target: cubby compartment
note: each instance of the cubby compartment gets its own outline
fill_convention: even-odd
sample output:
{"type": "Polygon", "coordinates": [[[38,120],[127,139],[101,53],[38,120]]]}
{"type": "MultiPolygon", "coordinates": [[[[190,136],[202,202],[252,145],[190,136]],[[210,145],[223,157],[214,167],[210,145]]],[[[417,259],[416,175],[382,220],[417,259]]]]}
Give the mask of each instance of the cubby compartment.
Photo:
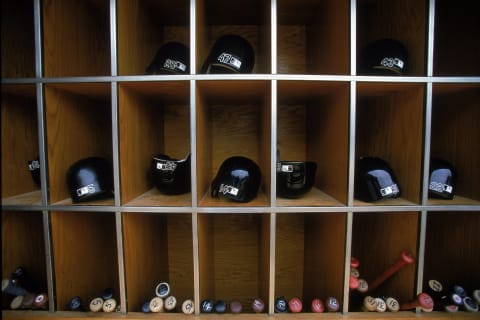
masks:
{"type": "MultiPolygon", "coordinates": [[[[391,1],[373,0],[359,0],[357,3],[356,30],[357,28],[357,74],[359,74],[359,68],[362,64],[363,59],[359,59],[363,50],[371,43],[377,40],[384,39],[392,39],[401,43],[405,48],[407,52],[407,58],[405,64],[404,76],[420,76],[425,75],[426,69],[427,39],[428,1],[406,0],[395,0],[391,1]]],[[[385,54],[381,50],[378,55],[385,54]]]]}
{"type": "Polygon", "coordinates": [[[345,0],[315,1],[311,0],[301,1],[293,1],[279,0],[277,4],[277,73],[284,74],[350,74],[350,31],[349,24],[350,2],[345,0]]]}
{"type": "Polygon", "coordinates": [[[185,159],[190,152],[190,110],[189,103],[190,81],[166,81],[164,82],[128,82],[119,84],[119,142],[122,204],[134,206],[192,206],[191,192],[175,195],[164,194],[156,188],[150,169],[153,157],[162,154],[174,159],[185,159]]]}
{"type": "Polygon", "coordinates": [[[34,28],[34,1],[30,0],[23,0],[19,1],[2,1],[1,6],[1,78],[26,78],[35,76],[35,51],[34,28]]]}
{"type": "Polygon", "coordinates": [[[423,281],[424,290],[427,290],[427,284],[429,280],[438,280],[443,286],[445,293],[450,292],[454,285],[459,285],[463,287],[471,297],[472,291],[480,288],[480,276],[478,272],[480,265],[478,253],[480,250],[480,242],[478,241],[478,231],[480,227],[480,215],[478,211],[468,212],[462,212],[448,211],[446,212],[428,212],[426,228],[425,253],[425,257],[423,281]]]}
{"type": "Polygon", "coordinates": [[[113,289],[113,296],[120,304],[120,292],[118,268],[118,260],[115,213],[109,212],[55,212],[50,212],[52,249],[55,275],[56,310],[61,311],[69,310],[68,305],[71,299],[76,296],[82,298],[83,306],[88,310],[89,304],[92,299],[101,295],[107,287],[113,289]]]}
{"type": "MultiPolygon", "coordinates": [[[[38,121],[37,110],[37,103],[35,85],[26,84],[12,85],[2,84],[1,91],[1,132],[2,138],[1,142],[2,150],[1,172],[2,180],[2,205],[40,205],[42,201],[40,187],[34,179],[29,167],[29,162],[38,160],[39,154],[38,121]]],[[[39,167],[35,172],[35,174],[40,171],[39,167]]]]}
{"type": "Polygon", "coordinates": [[[156,296],[155,291],[157,285],[162,282],[167,282],[170,286],[170,294],[177,299],[177,311],[181,312],[181,305],[185,300],[194,298],[193,242],[192,233],[192,214],[150,213],[123,213],[123,234],[125,269],[127,306],[127,312],[141,312],[143,303],[150,300],[156,296]]]}
{"type": "MultiPolygon", "coordinates": [[[[418,259],[417,252],[419,225],[419,212],[363,212],[354,214],[353,218],[352,235],[351,256],[359,261],[358,271],[361,279],[366,280],[369,285],[367,295],[376,296],[390,296],[396,298],[400,303],[412,301],[415,297],[415,287],[417,264],[418,259]],[[402,259],[402,254],[405,250],[413,258],[394,273],[383,281],[377,282],[378,278],[388,269],[402,259]]],[[[352,307],[354,303],[359,301],[351,301],[349,312],[362,311],[352,307]]]]}
{"type": "Polygon", "coordinates": [[[283,198],[277,195],[276,201],[278,206],[340,206],[345,205],[347,200],[349,121],[349,84],[341,82],[305,81],[278,81],[277,136],[278,161],[312,161],[316,163],[317,167],[314,186],[311,191],[296,199],[283,198]]]}
{"type": "Polygon", "coordinates": [[[377,157],[387,162],[396,177],[400,192],[400,197],[393,199],[385,199],[374,202],[367,202],[356,199],[353,205],[409,205],[420,202],[420,193],[423,148],[424,120],[424,85],[415,83],[369,83],[363,82],[357,84],[356,130],[355,153],[357,160],[361,157],[377,157]]]}
{"type": "Polygon", "coordinates": [[[252,0],[248,0],[234,3],[218,0],[201,0],[195,2],[196,14],[196,72],[201,73],[204,64],[215,42],[223,35],[236,35],[241,37],[248,41],[253,48],[254,52],[254,64],[252,73],[271,73],[271,18],[270,1],[264,0],[260,1],[252,0]]]}
{"type": "Polygon", "coordinates": [[[44,0],[42,4],[43,66],[44,77],[96,76],[107,76],[111,74],[110,27],[110,2],[106,0],[68,1],[53,0],[44,0]]]}
{"type": "Polygon", "coordinates": [[[435,21],[433,64],[433,74],[437,76],[478,76],[480,73],[480,62],[478,58],[480,55],[480,42],[475,40],[480,38],[480,2],[473,0],[463,0],[456,2],[454,6],[447,0],[437,0],[435,3],[435,21]]]}
{"type": "Polygon", "coordinates": [[[480,84],[457,84],[446,83],[433,85],[431,140],[431,157],[447,161],[454,167],[457,177],[454,188],[455,197],[451,200],[446,200],[430,198],[427,202],[434,205],[450,205],[455,204],[480,205],[480,169],[478,165],[480,161],[480,152],[478,138],[480,134],[480,129],[478,125],[478,119],[480,119],[480,84]]]}
{"type": "Polygon", "coordinates": [[[286,213],[276,214],[275,273],[275,299],[282,296],[289,300],[295,296],[304,302],[302,312],[312,312],[310,307],[313,299],[318,298],[325,302],[330,297],[336,298],[341,305],[343,301],[345,249],[346,243],[346,213],[286,213]]]}
{"type": "Polygon", "coordinates": [[[198,239],[200,302],[207,299],[215,301],[222,300],[229,303],[235,299],[241,303],[243,313],[253,313],[251,305],[254,298],[261,298],[265,304],[264,313],[268,312],[269,276],[269,269],[270,253],[269,249],[270,229],[270,218],[269,214],[244,213],[232,214],[226,213],[210,214],[198,214],[198,239]]]}
{"type": "Polygon", "coordinates": [[[270,163],[271,125],[270,121],[271,107],[271,91],[270,82],[253,80],[237,81],[233,80],[221,81],[214,80],[210,81],[198,81],[196,89],[196,129],[197,161],[197,193],[200,206],[269,206],[270,180],[270,163]],[[248,203],[239,203],[227,200],[222,197],[212,198],[210,194],[210,185],[217,174],[220,166],[226,159],[233,156],[243,156],[255,162],[259,167],[262,175],[261,184],[256,197],[248,203]]]}
{"type": "MultiPolygon", "coordinates": [[[[23,267],[26,272],[29,282],[20,285],[34,294],[43,293],[47,292],[46,252],[45,249],[43,216],[41,212],[33,211],[26,212],[22,211],[2,211],[2,279],[9,279],[14,271],[19,267],[23,267]]],[[[10,302],[14,297],[2,293],[2,310],[6,310],[10,308],[10,302]]]]}
{"type": "MultiPolygon", "coordinates": [[[[67,185],[67,171],[75,162],[88,157],[102,157],[112,162],[112,149],[111,87],[109,83],[53,83],[45,86],[45,99],[47,148],[50,200],[51,204],[73,204],[67,185]]],[[[90,204],[113,205],[113,198],[87,202],[83,204],[90,204]]]]}
{"type": "Polygon", "coordinates": [[[190,43],[190,2],[185,0],[177,1],[174,5],[168,1],[140,0],[131,1],[129,0],[122,0],[117,2],[118,60],[118,75],[140,75],[145,74],[147,68],[152,61],[159,49],[165,44],[171,42],[180,42],[188,48],[190,43]]]}

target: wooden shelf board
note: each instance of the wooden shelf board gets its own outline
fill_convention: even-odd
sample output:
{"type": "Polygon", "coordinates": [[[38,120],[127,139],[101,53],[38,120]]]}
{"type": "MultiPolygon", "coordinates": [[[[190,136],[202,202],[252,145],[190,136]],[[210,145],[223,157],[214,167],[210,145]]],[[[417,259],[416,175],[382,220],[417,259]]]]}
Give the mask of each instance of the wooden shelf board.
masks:
{"type": "Polygon", "coordinates": [[[124,205],[127,206],[163,206],[188,207],[192,205],[191,197],[191,193],[187,193],[178,195],[167,195],[163,194],[155,188],[153,188],[129,202],[124,205]]]}
{"type": "MultiPolygon", "coordinates": [[[[44,311],[2,311],[2,319],[28,319],[45,320],[55,318],[77,320],[89,318],[108,319],[129,319],[133,320],[140,319],[157,319],[158,317],[154,314],[149,313],[147,314],[136,312],[126,314],[118,313],[71,312],[67,311],[55,312],[51,313],[44,311]]],[[[348,319],[387,319],[391,320],[402,319],[434,319],[438,320],[457,319],[478,319],[478,313],[457,312],[457,313],[436,312],[426,313],[417,313],[405,311],[405,312],[388,313],[362,312],[348,313],[348,319]]],[[[295,314],[289,313],[269,315],[265,313],[259,314],[238,314],[234,315],[234,319],[247,319],[251,320],[262,319],[294,319],[298,320],[321,319],[344,319],[347,317],[343,314],[338,312],[336,313],[321,313],[317,314],[311,313],[301,313],[295,314]]],[[[223,319],[233,315],[231,314],[202,314],[198,316],[191,315],[184,315],[180,313],[161,313],[161,318],[167,318],[176,319],[188,317],[194,319],[223,319]]]]}
{"type": "Polygon", "coordinates": [[[41,205],[42,203],[42,198],[41,191],[39,190],[38,190],[30,192],[5,198],[2,198],[2,205],[8,206],[9,205],[41,205]]]}
{"type": "Polygon", "coordinates": [[[405,199],[400,197],[401,198],[384,199],[373,202],[367,202],[356,199],[354,201],[354,206],[406,206],[419,205],[417,204],[409,201],[405,199]]]}
{"type": "Polygon", "coordinates": [[[276,205],[280,207],[296,206],[306,206],[310,207],[310,206],[314,207],[319,206],[345,206],[345,205],[331,196],[327,194],[316,188],[312,188],[309,192],[302,197],[297,199],[292,199],[282,198],[278,197],[276,201],[276,205]]]}
{"type": "Polygon", "coordinates": [[[259,190],[257,197],[249,202],[245,203],[234,202],[222,197],[216,198],[212,198],[210,194],[210,189],[204,196],[203,196],[199,202],[199,206],[204,207],[263,207],[269,205],[269,201],[267,196],[263,190],[259,190]]]}
{"type": "Polygon", "coordinates": [[[89,206],[114,206],[114,200],[113,198],[97,200],[85,202],[77,203],[73,203],[71,198],[67,198],[67,199],[62,200],[53,204],[54,205],[70,205],[89,206]]]}
{"type": "Polygon", "coordinates": [[[429,199],[428,202],[429,205],[439,205],[443,206],[454,205],[480,205],[480,201],[479,200],[471,199],[469,198],[456,195],[452,200],[440,199],[429,199]]]}

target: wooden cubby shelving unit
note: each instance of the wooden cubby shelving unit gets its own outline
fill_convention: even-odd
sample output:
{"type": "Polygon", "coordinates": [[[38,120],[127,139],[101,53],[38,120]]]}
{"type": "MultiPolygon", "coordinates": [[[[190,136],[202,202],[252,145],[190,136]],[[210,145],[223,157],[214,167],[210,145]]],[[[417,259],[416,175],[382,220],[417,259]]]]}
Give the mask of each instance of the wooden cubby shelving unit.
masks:
{"type": "Polygon", "coordinates": [[[23,264],[50,298],[47,310],[9,310],[6,296],[2,298],[2,319],[89,318],[98,314],[68,312],[67,303],[75,294],[87,301],[111,286],[120,305],[119,312],[101,315],[103,319],[190,318],[208,319],[219,317],[200,313],[199,303],[205,299],[241,300],[245,310],[238,318],[333,319],[477,318],[479,314],[411,311],[366,314],[349,308],[348,276],[350,256],[361,260],[360,274],[370,281],[399,257],[401,249],[411,249],[417,260],[383,284],[378,290],[404,301],[413,299],[433,277],[450,287],[459,283],[469,290],[480,289],[480,128],[480,3],[476,0],[387,0],[264,0],[260,1],[180,0],[21,0],[1,2],[1,81],[2,277],[7,278],[15,267],[23,264]],[[112,160],[115,192],[112,199],[73,205],[64,180],[67,169],[75,161],[94,154],[112,160]],[[210,197],[210,184],[224,158],[240,154],[255,160],[262,170],[262,183],[257,198],[244,205],[210,197]],[[396,172],[402,197],[369,204],[354,198],[355,159],[364,154],[385,158],[396,172]],[[217,36],[230,33],[242,35],[253,44],[256,62],[251,75],[206,75],[199,72],[217,36]],[[369,41],[390,36],[403,42],[409,50],[408,71],[402,76],[359,76],[357,54],[369,41]],[[181,159],[191,152],[192,192],[176,196],[163,196],[147,177],[152,156],[160,152],[181,159]],[[315,186],[304,198],[293,199],[276,198],[276,160],[311,160],[318,163],[315,186]],[[145,75],[145,69],[161,44],[178,40],[190,48],[190,75],[145,75]],[[454,200],[431,199],[427,196],[429,158],[438,156],[451,162],[458,171],[457,191],[454,200]],[[142,303],[153,296],[156,283],[168,281],[180,302],[188,298],[195,300],[195,315],[140,313],[142,303]],[[312,314],[309,309],[311,299],[336,296],[342,305],[339,313],[312,314]],[[302,298],[303,313],[278,314],[274,312],[274,300],[279,296],[302,298]],[[27,161],[40,157],[41,185],[35,185],[27,168],[27,161]],[[254,314],[248,302],[259,296],[267,303],[263,313],[254,314]]]}

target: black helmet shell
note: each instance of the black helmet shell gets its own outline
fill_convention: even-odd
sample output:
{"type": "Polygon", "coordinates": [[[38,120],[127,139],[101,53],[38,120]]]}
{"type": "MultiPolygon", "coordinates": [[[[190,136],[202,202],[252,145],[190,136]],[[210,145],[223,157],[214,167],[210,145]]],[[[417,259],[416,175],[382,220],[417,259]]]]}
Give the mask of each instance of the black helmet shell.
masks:
{"type": "Polygon", "coordinates": [[[90,157],[78,161],[71,165],[67,172],[67,184],[73,203],[109,198],[113,196],[113,170],[109,161],[100,157],[90,157]]]}
{"type": "Polygon", "coordinates": [[[429,183],[429,196],[433,198],[441,198],[450,200],[453,199],[455,193],[456,171],[452,165],[448,162],[442,159],[432,158],[430,162],[430,166],[429,170],[430,174],[429,183]]]}
{"type": "Polygon", "coordinates": [[[217,39],[208,56],[202,68],[201,73],[214,74],[251,73],[255,62],[255,57],[253,48],[249,42],[241,36],[235,35],[224,35],[217,39]]]}
{"type": "Polygon", "coordinates": [[[386,161],[377,157],[363,157],[357,160],[355,172],[355,197],[358,199],[369,202],[389,198],[397,198],[400,194],[400,189],[396,181],[397,181],[392,169],[390,167],[386,161]]]}
{"type": "Polygon", "coordinates": [[[277,163],[277,195],[286,198],[298,198],[310,191],[314,184],[317,165],[315,162],[309,161],[281,161],[277,163]]]}
{"type": "Polygon", "coordinates": [[[161,46],[150,64],[146,70],[146,74],[190,74],[189,63],[190,56],[188,47],[183,44],[179,42],[168,42],[161,46]]]}
{"type": "Polygon", "coordinates": [[[155,187],[164,194],[173,195],[186,193],[191,191],[191,157],[189,152],[186,158],[178,160],[169,157],[169,156],[161,154],[154,156],[151,162],[151,174],[155,187]]]}
{"type": "Polygon", "coordinates": [[[408,55],[405,46],[397,40],[389,39],[381,39],[370,43],[362,50],[359,63],[359,74],[370,75],[402,75],[406,72],[408,55]]]}
{"type": "Polygon", "coordinates": [[[261,180],[261,172],[259,166],[251,159],[241,156],[234,156],[225,160],[220,167],[215,178],[212,183],[211,188],[211,197],[218,197],[220,193],[226,198],[236,202],[248,202],[255,198],[259,189],[261,180]]]}

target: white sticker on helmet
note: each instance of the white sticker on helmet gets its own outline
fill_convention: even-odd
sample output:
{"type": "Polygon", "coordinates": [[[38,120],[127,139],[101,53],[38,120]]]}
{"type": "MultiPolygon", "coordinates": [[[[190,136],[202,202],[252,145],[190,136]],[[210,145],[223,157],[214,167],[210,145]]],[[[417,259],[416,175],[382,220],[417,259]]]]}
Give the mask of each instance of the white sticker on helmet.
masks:
{"type": "Polygon", "coordinates": [[[432,181],[431,183],[430,181],[429,188],[430,190],[435,191],[440,193],[444,193],[444,192],[448,193],[452,193],[453,191],[453,186],[439,182],[432,181]]]}
{"type": "Polygon", "coordinates": [[[401,59],[394,57],[386,57],[384,58],[383,58],[380,64],[385,67],[392,68],[396,67],[394,68],[403,69],[404,67],[404,63],[401,59]]]}
{"type": "Polygon", "coordinates": [[[384,197],[392,195],[398,193],[399,191],[397,184],[393,184],[393,185],[385,187],[381,189],[380,190],[381,195],[384,197]]]}
{"type": "Polygon", "coordinates": [[[33,171],[40,168],[40,164],[38,160],[35,160],[31,161],[31,163],[29,163],[28,167],[30,171],[33,171]]]}
{"type": "Polygon", "coordinates": [[[89,184],[89,185],[82,187],[76,190],[77,196],[81,197],[82,196],[87,195],[85,194],[90,194],[95,193],[96,190],[94,184],[89,184]]]}
{"type": "Polygon", "coordinates": [[[281,172],[293,172],[294,170],[292,165],[282,165],[281,168],[281,172]]]}
{"type": "Polygon", "coordinates": [[[179,61],[170,59],[166,59],[164,63],[164,68],[172,70],[180,70],[178,71],[185,72],[187,68],[187,66],[186,65],[179,61]]]}
{"type": "Polygon", "coordinates": [[[156,166],[157,170],[168,171],[173,171],[176,169],[177,165],[175,162],[169,161],[165,161],[167,162],[157,162],[156,166]]]}
{"type": "Polygon", "coordinates": [[[219,190],[220,193],[225,194],[230,194],[236,196],[238,195],[239,189],[229,185],[221,184],[219,190]]]}
{"type": "Polygon", "coordinates": [[[218,61],[222,63],[230,66],[236,68],[234,69],[240,70],[242,63],[239,59],[235,57],[231,54],[227,53],[222,53],[217,59],[218,61]]]}

